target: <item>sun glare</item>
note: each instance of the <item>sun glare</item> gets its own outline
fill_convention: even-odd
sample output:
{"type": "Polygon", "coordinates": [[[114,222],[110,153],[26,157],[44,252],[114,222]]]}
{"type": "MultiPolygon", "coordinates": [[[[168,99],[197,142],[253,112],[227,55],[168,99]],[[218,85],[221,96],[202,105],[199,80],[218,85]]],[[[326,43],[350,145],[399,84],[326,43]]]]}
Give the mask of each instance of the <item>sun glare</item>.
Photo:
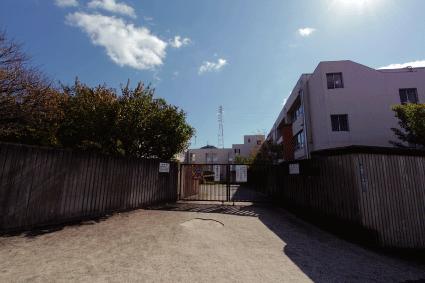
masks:
{"type": "Polygon", "coordinates": [[[356,10],[361,11],[368,10],[372,10],[380,0],[330,0],[330,5],[332,8],[349,10],[356,10]]]}

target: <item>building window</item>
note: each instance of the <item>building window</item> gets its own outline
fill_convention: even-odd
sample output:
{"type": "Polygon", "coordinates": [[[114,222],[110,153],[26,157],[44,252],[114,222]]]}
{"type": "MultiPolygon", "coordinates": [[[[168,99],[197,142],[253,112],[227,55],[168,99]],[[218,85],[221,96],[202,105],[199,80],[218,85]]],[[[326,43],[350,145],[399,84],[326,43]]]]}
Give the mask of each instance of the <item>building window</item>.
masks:
{"type": "Polygon", "coordinates": [[[327,75],[326,73],[327,79],[327,85],[328,89],[331,89],[344,88],[343,82],[343,78],[342,73],[328,73],[327,75]]]}
{"type": "Polygon", "coordinates": [[[215,153],[206,153],[206,163],[212,163],[217,161],[218,159],[217,154],[215,153]]]}
{"type": "Polygon", "coordinates": [[[417,89],[415,88],[408,88],[404,89],[399,89],[400,100],[402,104],[411,103],[417,104],[418,102],[418,98],[417,89]]]}
{"type": "Polygon", "coordinates": [[[301,131],[296,135],[294,137],[294,144],[295,150],[301,149],[304,148],[305,142],[305,137],[303,131],[301,131]]]}
{"type": "Polygon", "coordinates": [[[234,153],[236,154],[240,154],[240,149],[234,149],[234,153]]]}
{"type": "Polygon", "coordinates": [[[251,141],[249,137],[248,139],[248,143],[252,142],[251,141]]]}
{"type": "Polygon", "coordinates": [[[196,160],[196,155],[194,153],[190,153],[190,160],[191,162],[195,162],[196,160]]]}
{"type": "Polygon", "coordinates": [[[257,145],[261,145],[262,141],[261,140],[257,140],[257,145]]]}
{"type": "Polygon", "coordinates": [[[302,105],[300,99],[298,99],[290,113],[290,117],[291,123],[295,122],[296,120],[304,114],[303,106],[302,105]]]}
{"type": "Polygon", "coordinates": [[[347,114],[343,114],[341,115],[331,115],[332,132],[333,131],[349,131],[348,116],[347,114]]]}

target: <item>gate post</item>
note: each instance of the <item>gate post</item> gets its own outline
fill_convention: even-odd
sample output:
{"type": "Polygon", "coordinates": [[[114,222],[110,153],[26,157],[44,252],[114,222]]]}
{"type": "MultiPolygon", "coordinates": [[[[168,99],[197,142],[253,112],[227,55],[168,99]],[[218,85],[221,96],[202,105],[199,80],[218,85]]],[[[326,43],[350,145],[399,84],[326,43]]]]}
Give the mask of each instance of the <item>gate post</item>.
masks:
{"type": "Polygon", "coordinates": [[[229,202],[230,200],[230,179],[231,181],[230,174],[230,166],[228,163],[226,166],[226,201],[229,202]]]}

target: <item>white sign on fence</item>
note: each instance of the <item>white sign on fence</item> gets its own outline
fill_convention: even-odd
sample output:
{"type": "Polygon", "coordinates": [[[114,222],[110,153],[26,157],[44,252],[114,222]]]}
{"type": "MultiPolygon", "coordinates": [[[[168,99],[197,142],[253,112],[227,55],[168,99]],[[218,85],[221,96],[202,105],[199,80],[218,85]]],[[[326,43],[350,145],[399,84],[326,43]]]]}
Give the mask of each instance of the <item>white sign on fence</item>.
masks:
{"type": "Polygon", "coordinates": [[[219,165],[214,165],[214,180],[215,182],[219,182],[220,180],[221,166],[219,165]]]}
{"type": "Polygon", "coordinates": [[[235,166],[236,174],[236,182],[247,182],[247,165],[237,165],[235,166]]]}
{"type": "Polygon", "coordinates": [[[300,173],[299,163],[294,163],[296,164],[289,164],[289,174],[293,175],[297,174],[301,174],[300,173]]]}
{"type": "Polygon", "coordinates": [[[169,173],[170,169],[170,164],[168,163],[161,163],[163,162],[159,163],[159,173],[169,173]]]}

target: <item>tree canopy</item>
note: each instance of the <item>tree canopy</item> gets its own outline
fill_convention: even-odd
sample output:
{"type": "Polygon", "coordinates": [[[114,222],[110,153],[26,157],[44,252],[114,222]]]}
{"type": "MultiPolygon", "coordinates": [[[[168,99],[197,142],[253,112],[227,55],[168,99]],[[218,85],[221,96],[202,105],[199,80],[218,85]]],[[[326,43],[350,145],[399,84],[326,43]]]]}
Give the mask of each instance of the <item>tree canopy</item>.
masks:
{"type": "Polygon", "coordinates": [[[409,104],[402,105],[397,105],[393,107],[393,111],[395,112],[395,116],[399,119],[399,124],[402,129],[396,128],[392,128],[393,131],[397,137],[398,137],[399,141],[391,141],[391,143],[397,146],[402,147],[407,147],[415,145],[425,149],[425,104],[409,104]]]}
{"type": "Polygon", "coordinates": [[[255,164],[272,164],[276,163],[281,159],[283,158],[283,148],[282,146],[278,144],[274,144],[271,140],[266,140],[262,145],[261,147],[255,156],[253,162],[255,164]]]}
{"type": "Polygon", "coordinates": [[[115,89],[102,85],[92,87],[82,83],[77,79],[73,85],[69,86],[54,87],[44,75],[38,70],[30,67],[28,57],[22,52],[19,44],[8,41],[4,33],[0,33],[0,141],[37,145],[61,147],[96,152],[113,155],[128,156],[140,158],[155,158],[168,159],[187,148],[190,139],[194,133],[194,129],[187,124],[185,112],[161,98],[155,98],[155,90],[140,82],[132,89],[129,82],[121,88],[119,94],[115,89]]]}

